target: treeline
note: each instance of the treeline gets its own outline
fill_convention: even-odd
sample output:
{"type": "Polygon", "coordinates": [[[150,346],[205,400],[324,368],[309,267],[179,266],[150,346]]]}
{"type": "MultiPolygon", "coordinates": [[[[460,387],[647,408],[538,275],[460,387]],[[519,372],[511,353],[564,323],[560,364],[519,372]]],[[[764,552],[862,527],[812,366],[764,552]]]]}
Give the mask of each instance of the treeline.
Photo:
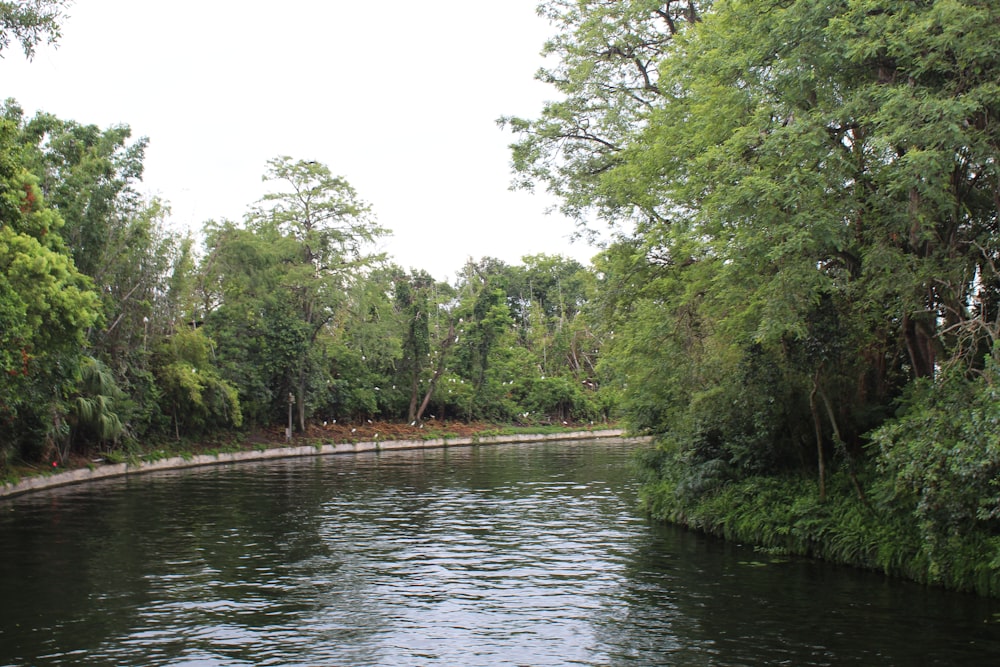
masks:
{"type": "Polygon", "coordinates": [[[619,225],[618,240],[596,262],[603,278],[599,293],[613,337],[603,351],[605,365],[623,391],[623,406],[633,426],[660,434],[658,450],[646,459],[645,503],[653,515],[782,551],[818,554],[928,581],[1000,594],[1000,406],[997,340],[1000,333],[1000,2],[993,0],[680,0],[600,3],[547,0],[538,8],[559,30],[545,48],[556,64],[539,75],[561,93],[536,119],[504,118],[516,137],[512,155],[523,186],[539,183],[563,198],[565,212],[619,225]]]}
{"type": "Polygon", "coordinates": [[[146,139],[132,140],[128,127],[98,128],[40,113],[30,118],[10,99],[0,110],[0,463],[64,460],[74,453],[128,453],[157,439],[206,437],[223,431],[284,423],[291,402],[298,432],[312,421],[454,419],[530,423],[606,419],[612,403],[598,388],[596,369],[601,339],[585,315],[595,287],[593,272],[561,256],[531,256],[515,267],[494,259],[470,260],[452,284],[437,281],[423,271],[407,271],[370,251],[384,231],[351,185],[319,163],[278,158],[266,165],[270,191],[240,222],[208,221],[197,240],[169,231],[167,207],[138,194],[146,139]]]}
{"type": "Polygon", "coordinates": [[[277,190],[241,221],[206,224],[203,248],[164,232],[162,206],[134,196],[144,142],[128,143],[126,128],[100,130],[41,116],[28,120],[8,102],[0,135],[1,220],[0,401],[5,457],[96,441],[108,447],[148,433],[175,435],[277,421],[293,400],[299,429],[311,418],[380,416],[416,420],[429,413],[468,419],[597,419],[619,406],[633,429],[658,434],[658,447],[644,458],[644,504],[654,516],[785,552],[813,554],[954,587],[1000,594],[1000,113],[1000,0],[672,0],[630,3],[547,0],[538,9],[558,31],[544,47],[553,65],[538,75],[559,93],[536,119],[507,118],[518,185],[543,185],[584,223],[611,225],[613,239],[588,269],[558,257],[536,257],[515,268],[490,260],[469,264],[453,286],[378,261],[365,248],[382,233],[355,192],[321,165],[279,158],[267,166],[277,190]]]}

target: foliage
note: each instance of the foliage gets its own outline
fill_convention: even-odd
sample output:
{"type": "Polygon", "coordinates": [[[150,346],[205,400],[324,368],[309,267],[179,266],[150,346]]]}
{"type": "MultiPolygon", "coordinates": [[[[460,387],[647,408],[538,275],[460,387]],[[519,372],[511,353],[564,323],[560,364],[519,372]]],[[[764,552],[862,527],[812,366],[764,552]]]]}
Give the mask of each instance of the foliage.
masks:
{"type": "MultiPolygon", "coordinates": [[[[102,303],[102,321],[87,330],[88,354],[112,372],[115,384],[128,394],[117,402],[116,412],[135,437],[152,434],[163,426],[158,407],[158,391],[150,367],[150,350],[162,336],[171,331],[178,316],[176,280],[182,265],[190,267],[190,241],[181,241],[166,229],[168,210],[159,200],[146,200],[135,190],[142,173],[146,139],[129,143],[131,131],[125,124],[104,130],[40,112],[27,121],[21,108],[12,100],[7,100],[2,114],[17,125],[22,158],[38,179],[47,204],[59,213],[64,222],[60,231],[77,269],[89,277],[102,303]],[[165,285],[168,273],[173,281],[165,285]]],[[[92,432],[72,434],[73,443],[85,449],[96,436],[92,432]]],[[[69,383],[68,395],[80,392],[69,383]]]]}
{"type": "Polygon", "coordinates": [[[103,363],[91,357],[85,357],[80,368],[80,382],[76,393],[72,398],[70,410],[70,421],[76,438],[89,436],[99,443],[113,443],[126,433],[125,425],[119,415],[120,406],[125,400],[125,394],[118,386],[112,373],[103,363]]]}
{"type": "Polygon", "coordinates": [[[651,458],[649,504],[663,517],[769,544],[796,518],[767,496],[807,473],[815,478],[816,511],[808,514],[823,549],[853,543],[849,561],[876,562],[869,548],[844,535],[886,547],[877,523],[863,521],[840,525],[835,509],[852,497],[864,508],[871,497],[905,537],[912,568],[924,580],[956,583],[992,576],[991,565],[958,574],[975,544],[988,552],[999,471],[993,458],[991,345],[996,341],[998,156],[997,89],[1000,55],[994,46],[1000,6],[993,2],[842,1],[601,3],[549,0],[539,8],[561,31],[546,48],[559,62],[539,74],[563,95],[534,120],[504,119],[517,136],[511,151],[519,185],[545,184],[583,224],[600,217],[616,226],[611,242],[595,261],[604,345],[599,369],[603,384],[617,391],[631,428],[661,433],[661,458],[651,458]],[[745,503],[761,515],[734,516],[745,503]],[[902,396],[904,411],[893,417],[894,402],[902,396]],[[871,432],[878,447],[864,446],[871,432]]]}
{"type": "Polygon", "coordinates": [[[57,41],[60,36],[60,24],[63,17],[62,10],[68,4],[67,0],[6,0],[0,3],[0,58],[4,49],[9,48],[12,39],[19,43],[26,57],[31,59],[35,52],[35,47],[44,41],[51,44],[57,41]]]}
{"type": "MultiPolygon", "coordinates": [[[[913,385],[902,401],[899,417],[872,433],[872,444],[884,479],[882,491],[889,502],[914,508],[914,513],[933,573],[942,578],[952,577],[951,552],[969,535],[996,535],[1000,530],[1000,446],[996,435],[1000,430],[1000,396],[997,386],[1000,375],[995,355],[989,358],[984,373],[971,379],[952,369],[933,381],[924,380],[913,385]]],[[[990,566],[1000,572],[1000,560],[990,566]]]]}
{"type": "Polygon", "coordinates": [[[992,124],[997,53],[982,46],[997,9],[988,3],[874,3],[797,1],[756,3],[735,1],[711,3],[621,4],[548,2],[542,7],[564,30],[551,45],[562,59],[551,80],[570,97],[547,107],[537,121],[515,123],[514,164],[519,173],[565,195],[568,209],[635,223],[632,234],[622,233],[603,255],[603,297],[617,337],[604,366],[623,390],[625,405],[635,426],[671,432],[696,450],[728,448],[731,452],[698,456],[750,471],[810,458],[822,476],[830,456],[860,457],[863,432],[879,424],[907,380],[932,375],[936,363],[961,358],[978,365],[982,347],[949,335],[977,316],[968,306],[991,297],[974,277],[993,283],[996,127],[992,124]]]}
{"type": "MultiPolygon", "coordinates": [[[[1000,544],[993,531],[983,526],[970,527],[961,537],[954,534],[938,545],[929,544],[919,523],[904,506],[883,497],[872,503],[853,494],[854,481],[845,469],[834,471],[828,481],[832,493],[826,502],[818,501],[816,481],[797,474],[753,476],[704,489],[696,495],[689,493],[690,474],[661,448],[648,450],[642,455],[641,468],[650,472],[649,483],[643,487],[642,503],[650,515],[730,540],[752,545],[771,554],[804,556],[874,570],[928,584],[943,585],[953,589],[975,591],[984,595],[1000,595],[1000,544]]],[[[861,471],[862,478],[876,482],[875,470],[861,471]]]]}
{"type": "Polygon", "coordinates": [[[71,382],[82,357],[85,331],[99,320],[98,299],[91,289],[89,280],[77,271],[59,233],[63,221],[57,213],[46,206],[36,178],[24,168],[17,140],[17,123],[3,118],[0,122],[0,311],[4,316],[0,324],[0,417],[5,425],[0,431],[0,461],[4,466],[11,452],[46,454],[38,449],[63,443],[68,430],[63,390],[71,382]]]}
{"type": "Polygon", "coordinates": [[[242,423],[242,414],[236,388],[222,379],[210,360],[212,342],[198,329],[179,329],[160,346],[157,372],[164,402],[164,412],[174,420],[175,434],[179,439],[182,426],[186,434],[203,433],[215,428],[231,426],[239,427],[242,423]]]}
{"type": "Polygon", "coordinates": [[[286,189],[265,195],[259,207],[247,217],[249,231],[279,235],[291,253],[285,260],[280,285],[293,309],[297,327],[303,332],[290,373],[289,382],[294,388],[300,429],[304,430],[311,403],[307,396],[307,391],[318,366],[312,345],[327,325],[332,322],[341,303],[340,294],[350,285],[352,277],[375,262],[379,257],[368,252],[368,247],[386,231],[374,221],[369,206],[359,198],[353,187],[343,177],[335,177],[326,166],[313,161],[295,160],[283,156],[269,161],[264,180],[286,189]]]}

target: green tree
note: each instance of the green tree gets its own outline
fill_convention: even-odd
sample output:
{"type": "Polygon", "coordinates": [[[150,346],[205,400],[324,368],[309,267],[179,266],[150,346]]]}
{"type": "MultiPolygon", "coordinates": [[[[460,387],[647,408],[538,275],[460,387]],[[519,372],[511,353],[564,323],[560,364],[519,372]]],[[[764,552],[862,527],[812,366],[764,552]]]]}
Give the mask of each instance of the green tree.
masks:
{"type": "MultiPolygon", "coordinates": [[[[248,217],[250,229],[273,227],[297,241],[299,249],[298,262],[290,267],[285,285],[293,297],[299,320],[305,328],[310,345],[333,318],[342,292],[353,276],[379,259],[368,250],[372,243],[386,232],[375,222],[368,204],[361,200],[352,186],[344,178],[334,176],[326,166],[313,161],[293,161],[288,157],[280,157],[269,161],[265,181],[284,189],[265,195],[260,207],[248,217]]],[[[307,414],[306,390],[310,369],[309,348],[305,345],[293,371],[297,399],[299,428],[305,430],[307,414]]]]}
{"type": "Polygon", "coordinates": [[[180,264],[190,264],[190,246],[167,230],[168,208],[158,201],[144,199],[136,189],[142,174],[146,140],[142,138],[130,143],[131,132],[128,126],[115,126],[105,130],[41,113],[26,121],[22,109],[12,100],[7,101],[2,114],[18,124],[26,163],[37,176],[47,203],[65,220],[61,232],[79,270],[89,276],[102,300],[102,325],[88,329],[89,354],[109,368],[127,397],[117,403],[130,432],[138,436],[159,425],[157,390],[151,368],[150,353],[158,340],[171,331],[179,317],[177,285],[180,264]]]}
{"type": "Polygon", "coordinates": [[[6,425],[0,432],[0,450],[5,464],[9,454],[21,445],[35,449],[34,455],[45,454],[37,450],[38,443],[61,444],[68,434],[66,395],[67,387],[81,361],[85,331],[99,319],[99,302],[87,278],[78,272],[59,234],[62,220],[57,213],[46,206],[36,178],[22,165],[16,122],[0,118],[0,313],[4,314],[0,322],[0,417],[6,425]]]}
{"type": "Polygon", "coordinates": [[[19,43],[26,57],[31,59],[35,52],[35,47],[43,42],[54,43],[60,36],[60,30],[64,7],[68,4],[68,0],[8,0],[0,3],[0,58],[4,49],[9,49],[12,40],[19,43]]]}
{"type": "Polygon", "coordinates": [[[237,389],[221,378],[210,359],[212,343],[200,329],[178,329],[158,349],[159,359],[157,370],[163,398],[166,404],[164,412],[170,416],[174,423],[176,436],[179,440],[182,434],[201,434],[216,428],[233,426],[238,427],[243,423],[237,389]]]}
{"type": "Polygon", "coordinates": [[[671,49],[675,37],[686,26],[698,21],[706,2],[682,0],[627,2],[577,2],[573,0],[550,0],[539,5],[539,13],[554,25],[559,33],[545,44],[543,51],[556,64],[541,70],[535,77],[559,91],[558,101],[548,102],[536,120],[505,116],[499,122],[518,135],[518,140],[511,146],[517,186],[530,189],[539,181],[561,199],[563,212],[580,218],[589,210],[597,210],[609,221],[619,221],[619,213],[638,203],[618,199],[603,187],[602,175],[619,165],[636,129],[644,125],[647,113],[659,104],[664,92],[660,83],[659,63],[671,49]]]}
{"type": "Polygon", "coordinates": [[[537,121],[511,123],[521,136],[512,153],[518,173],[564,196],[567,212],[594,211],[627,227],[606,255],[604,301],[612,313],[615,336],[606,367],[622,389],[634,422],[671,434],[691,460],[742,474],[803,460],[817,466],[822,496],[825,462],[837,455],[850,466],[863,452],[863,434],[889,417],[893,399],[910,379],[933,376],[942,365],[981,368],[988,346],[977,321],[995,310],[997,163],[997,52],[988,46],[999,9],[993,2],[821,2],[814,0],[752,2],[735,0],[711,3],[668,3],[666,10],[692,10],[672,23],[651,4],[549,2],[544,5],[563,25],[555,83],[569,98],[545,109],[537,121]],[[621,75],[654,72],[642,94],[629,97],[621,75]],[[615,57],[630,45],[656,45],[637,63],[615,57]],[[589,97],[588,86],[622,94],[589,97]]]}
{"type": "Polygon", "coordinates": [[[406,398],[404,379],[398,376],[398,365],[405,355],[404,346],[406,326],[394,295],[394,284],[400,271],[397,267],[378,268],[351,281],[335,326],[328,328],[327,335],[334,343],[327,366],[331,368],[331,377],[336,389],[335,399],[330,409],[331,414],[357,419],[366,419],[378,416],[385,418],[397,418],[402,417],[406,398]]]}
{"type": "Polygon", "coordinates": [[[287,407],[287,396],[293,389],[291,373],[308,346],[309,335],[288,295],[285,279],[287,267],[297,262],[299,256],[296,242],[273,227],[251,231],[231,222],[206,222],[205,231],[206,254],[201,262],[196,289],[199,301],[193,321],[203,321],[209,337],[217,342],[216,357],[222,376],[239,389],[243,415],[255,424],[270,424],[282,415],[287,407]]]}
{"type": "Polygon", "coordinates": [[[435,285],[433,278],[425,271],[414,271],[408,276],[400,276],[394,281],[395,292],[394,297],[405,326],[400,374],[407,386],[409,395],[406,419],[411,422],[415,421],[422,397],[421,385],[431,354],[430,310],[432,305],[431,292],[435,285]]]}
{"type": "Polygon", "coordinates": [[[304,430],[310,413],[326,405],[331,361],[327,338],[339,324],[337,317],[348,304],[347,295],[379,258],[368,249],[385,231],[374,222],[370,209],[345,179],[333,176],[325,165],[282,157],[270,161],[264,179],[275,188],[249,213],[244,227],[228,222],[207,225],[207,252],[202,264],[201,306],[211,333],[219,343],[218,354],[227,378],[239,386],[252,406],[248,414],[267,423],[273,420],[278,406],[287,405],[288,393],[294,394],[298,428],[304,430]]]}

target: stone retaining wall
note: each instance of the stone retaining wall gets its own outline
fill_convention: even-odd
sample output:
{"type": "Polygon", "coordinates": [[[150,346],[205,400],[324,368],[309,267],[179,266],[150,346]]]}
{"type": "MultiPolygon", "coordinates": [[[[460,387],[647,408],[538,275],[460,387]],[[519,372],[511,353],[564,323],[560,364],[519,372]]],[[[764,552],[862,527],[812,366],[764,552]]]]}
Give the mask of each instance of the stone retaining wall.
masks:
{"type": "Polygon", "coordinates": [[[108,478],[163,470],[282,458],[381,451],[508,443],[571,440],[617,437],[624,435],[621,430],[599,430],[564,433],[509,435],[482,437],[439,438],[424,440],[375,441],[329,444],[313,446],[291,446],[268,449],[168,458],[149,462],[106,464],[24,479],[14,484],[0,484],[0,497],[7,497],[32,491],[108,478]]]}

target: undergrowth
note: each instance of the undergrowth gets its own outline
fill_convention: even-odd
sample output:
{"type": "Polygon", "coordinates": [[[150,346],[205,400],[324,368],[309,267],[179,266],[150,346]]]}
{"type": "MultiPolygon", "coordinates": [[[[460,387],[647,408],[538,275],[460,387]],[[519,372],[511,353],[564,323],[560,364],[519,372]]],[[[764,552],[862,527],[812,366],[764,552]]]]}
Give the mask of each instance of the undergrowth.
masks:
{"type": "Polygon", "coordinates": [[[683,479],[661,462],[661,476],[650,475],[640,495],[643,506],[653,519],[674,523],[718,537],[752,545],[771,554],[803,556],[877,571],[918,582],[1000,598],[1000,536],[992,534],[987,525],[969,525],[937,538],[919,520],[909,499],[897,495],[885,482],[872,475],[860,482],[868,491],[863,500],[846,471],[837,471],[827,479],[827,500],[820,502],[817,481],[800,475],[756,476],[722,482],[697,494],[685,494],[683,479]]]}

